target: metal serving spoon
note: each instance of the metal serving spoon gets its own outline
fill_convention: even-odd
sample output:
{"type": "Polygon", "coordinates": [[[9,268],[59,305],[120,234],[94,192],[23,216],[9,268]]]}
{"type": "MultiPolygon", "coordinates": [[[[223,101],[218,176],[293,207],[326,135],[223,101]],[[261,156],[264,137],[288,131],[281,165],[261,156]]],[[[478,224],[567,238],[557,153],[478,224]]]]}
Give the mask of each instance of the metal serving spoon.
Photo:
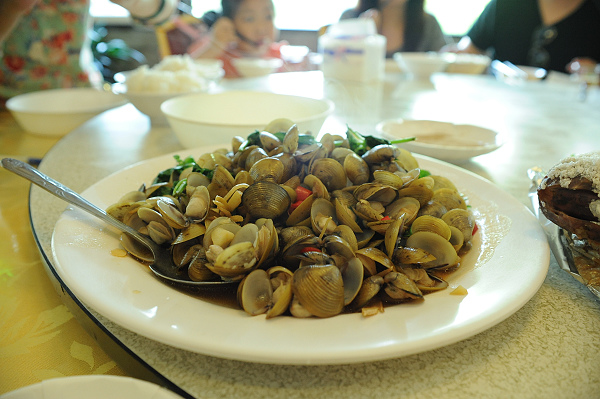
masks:
{"type": "Polygon", "coordinates": [[[186,286],[191,286],[195,287],[204,286],[211,286],[233,284],[233,282],[227,281],[192,281],[186,274],[179,272],[173,261],[169,251],[161,247],[149,238],[139,233],[134,229],[114,218],[101,209],[91,203],[72,190],[39,171],[28,164],[18,160],[10,158],[4,158],[0,161],[4,168],[28,180],[61,199],[73,205],[74,205],[120,230],[150,249],[154,257],[154,261],[149,266],[153,273],[160,278],[168,282],[186,286]]]}

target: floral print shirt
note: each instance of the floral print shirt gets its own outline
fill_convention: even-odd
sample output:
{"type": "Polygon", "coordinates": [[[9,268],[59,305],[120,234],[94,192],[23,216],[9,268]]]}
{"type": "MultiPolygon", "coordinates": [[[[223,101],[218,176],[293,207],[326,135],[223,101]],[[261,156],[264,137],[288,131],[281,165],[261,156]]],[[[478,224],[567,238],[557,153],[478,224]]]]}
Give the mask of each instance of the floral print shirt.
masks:
{"type": "Polygon", "coordinates": [[[93,58],[87,40],[89,0],[41,0],[32,11],[25,15],[5,42],[3,48],[4,54],[0,63],[0,98],[6,99],[22,93],[46,89],[85,86],[90,86],[90,79],[94,82],[93,58]]]}

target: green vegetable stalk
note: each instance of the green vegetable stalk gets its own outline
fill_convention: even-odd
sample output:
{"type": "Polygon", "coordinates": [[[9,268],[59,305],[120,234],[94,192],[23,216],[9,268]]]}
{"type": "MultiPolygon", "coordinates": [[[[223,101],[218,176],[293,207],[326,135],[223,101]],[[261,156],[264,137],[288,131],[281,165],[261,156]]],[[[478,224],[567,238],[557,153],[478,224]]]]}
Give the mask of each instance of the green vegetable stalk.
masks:
{"type": "Polygon", "coordinates": [[[406,138],[390,141],[383,138],[368,135],[364,136],[347,126],[347,131],[346,133],[350,148],[352,150],[360,156],[372,148],[378,145],[384,144],[388,145],[414,141],[415,137],[406,138]]]}

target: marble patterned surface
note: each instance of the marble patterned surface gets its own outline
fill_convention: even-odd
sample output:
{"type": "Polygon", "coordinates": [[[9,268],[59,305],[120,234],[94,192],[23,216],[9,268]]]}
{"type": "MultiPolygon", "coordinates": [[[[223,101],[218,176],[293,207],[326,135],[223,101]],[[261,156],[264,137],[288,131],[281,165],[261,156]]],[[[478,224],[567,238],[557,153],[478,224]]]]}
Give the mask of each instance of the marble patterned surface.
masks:
{"type": "MultiPolygon", "coordinates": [[[[288,366],[246,363],[195,354],[152,341],[118,326],[91,310],[100,323],[137,356],[192,397],[201,398],[241,397],[248,398],[311,398],[315,397],[348,398],[400,397],[413,398],[501,398],[508,397],[531,398],[547,397],[568,398],[597,397],[600,390],[600,302],[588,290],[559,268],[553,258],[548,274],[541,288],[523,308],[498,325],[456,344],[427,352],[388,361],[336,366],[288,366]]],[[[529,207],[529,180],[525,171],[533,165],[547,169],[566,155],[600,148],[600,93],[597,87],[591,89],[586,101],[580,101],[577,86],[567,82],[525,82],[511,84],[483,76],[439,75],[430,82],[411,82],[389,78],[379,85],[364,87],[324,81],[315,73],[298,75],[279,76],[251,83],[267,89],[335,99],[337,112],[326,122],[325,129],[339,129],[346,121],[368,135],[379,120],[395,117],[444,120],[457,123],[472,123],[496,130],[505,136],[506,143],[496,151],[459,164],[466,169],[485,177],[529,207]]],[[[181,149],[169,128],[151,129],[146,119],[129,106],[108,112],[62,139],[46,155],[39,169],[80,191],[100,179],[132,163],[181,149]]],[[[31,213],[34,230],[44,251],[50,254],[50,240],[54,224],[65,205],[35,187],[31,194],[31,213]]]]}

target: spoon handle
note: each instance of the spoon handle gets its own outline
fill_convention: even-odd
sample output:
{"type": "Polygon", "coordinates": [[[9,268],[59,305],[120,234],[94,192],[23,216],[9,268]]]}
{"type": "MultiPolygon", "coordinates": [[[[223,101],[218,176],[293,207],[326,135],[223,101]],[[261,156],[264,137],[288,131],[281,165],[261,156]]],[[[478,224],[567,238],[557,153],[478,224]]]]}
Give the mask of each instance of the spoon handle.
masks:
{"type": "Polygon", "coordinates": [[[0,161],[4,168],[26,179],[59,198],[73,205],[78,207],[118,229],[132,236],[138,240],[144,242],[148,246],[148,239],[140,234],[134,229],[126,225],[108,214],[104,211],[88,201],[74,191],[46,175],[24,162],[11,158],[5,158],[0,161]]]}

